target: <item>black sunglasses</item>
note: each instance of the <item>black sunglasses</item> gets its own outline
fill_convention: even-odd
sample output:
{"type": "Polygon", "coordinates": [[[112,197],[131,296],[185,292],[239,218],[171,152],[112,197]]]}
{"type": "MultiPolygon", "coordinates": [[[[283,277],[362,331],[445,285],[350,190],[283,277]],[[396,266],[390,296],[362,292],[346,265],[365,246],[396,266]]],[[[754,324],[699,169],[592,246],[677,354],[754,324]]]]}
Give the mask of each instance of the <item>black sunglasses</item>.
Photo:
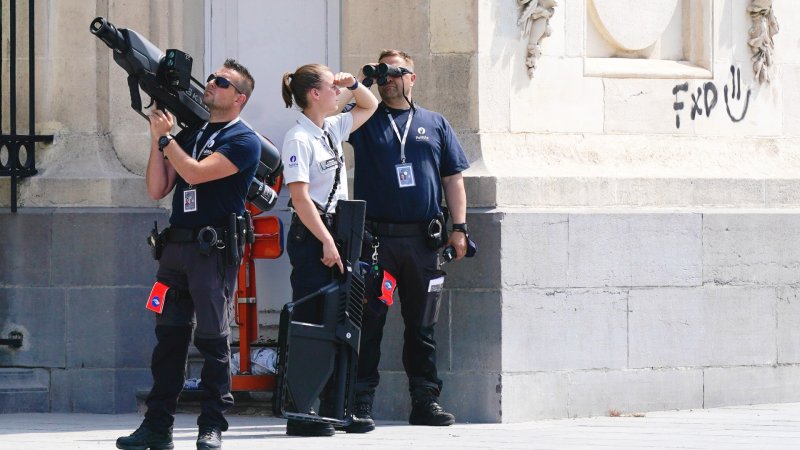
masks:
{"type": "Polygon", "coordinates": [[[238,92],[243,95],[243,93],[238,87],[225,77],[214,75],[216,74],[210,74],[207,79],[207,83],[213,81],[217,86],[221,88],[226,89],[231,86],[238,92]]]}

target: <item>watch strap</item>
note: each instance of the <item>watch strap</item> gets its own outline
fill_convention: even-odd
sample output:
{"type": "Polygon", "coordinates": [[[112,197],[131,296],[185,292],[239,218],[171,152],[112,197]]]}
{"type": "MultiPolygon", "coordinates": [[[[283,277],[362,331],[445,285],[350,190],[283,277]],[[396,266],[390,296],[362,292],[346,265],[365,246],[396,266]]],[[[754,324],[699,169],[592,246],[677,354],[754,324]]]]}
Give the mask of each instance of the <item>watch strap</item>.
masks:
{"type": "Polygon", "coordinates": [[[452,231],[457,231],[462,232],[466,234],[468,233],[468,228],[466,223],[454,223],[452,226],[452,231]]]}
{"type": "Polygon", "coordinates": [[[166,147],[174,138],[170,135],[164,135],[158,138],[158,147],[159,151],[163,152],[165,146],[166,147]]]}

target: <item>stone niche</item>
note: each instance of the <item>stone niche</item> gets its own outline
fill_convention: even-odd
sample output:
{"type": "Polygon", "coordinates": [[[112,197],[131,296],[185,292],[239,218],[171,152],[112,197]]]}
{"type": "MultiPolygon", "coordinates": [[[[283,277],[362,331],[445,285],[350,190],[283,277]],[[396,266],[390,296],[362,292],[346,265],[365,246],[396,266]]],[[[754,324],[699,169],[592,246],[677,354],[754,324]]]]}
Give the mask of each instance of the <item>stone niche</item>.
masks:
{"type": "Polygon", "coordinates": [[[584,72],[585,76],[633,78],[712,78],[712,0],[587,0],[586,5],[585,36],[585,57],[584,72]]]}

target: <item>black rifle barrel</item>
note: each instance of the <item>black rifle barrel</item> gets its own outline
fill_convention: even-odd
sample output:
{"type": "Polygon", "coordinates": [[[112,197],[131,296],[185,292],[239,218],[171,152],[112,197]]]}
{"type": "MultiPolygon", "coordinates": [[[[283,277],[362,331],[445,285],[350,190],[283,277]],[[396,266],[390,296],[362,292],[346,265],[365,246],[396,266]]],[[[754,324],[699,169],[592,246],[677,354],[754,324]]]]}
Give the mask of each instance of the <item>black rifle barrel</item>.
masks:
{"type": "Polygon", "coordinates": [[[121,32],[112,24],[102,17],[97,17],[90,23],[90,32],[100,39],[111,49],[119,53],[123,53],[128,50],[128,46],[121,32]]]}

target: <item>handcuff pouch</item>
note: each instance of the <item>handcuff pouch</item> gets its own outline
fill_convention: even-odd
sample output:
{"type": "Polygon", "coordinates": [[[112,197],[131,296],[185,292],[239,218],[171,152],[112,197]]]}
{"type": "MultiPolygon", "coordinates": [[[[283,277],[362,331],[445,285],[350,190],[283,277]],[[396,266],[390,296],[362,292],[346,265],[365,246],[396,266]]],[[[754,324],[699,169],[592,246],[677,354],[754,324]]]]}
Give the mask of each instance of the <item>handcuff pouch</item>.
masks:
{"type": "Polygon", "coordinates": [[[446,227],[445,218],[444,214],[440,212],[437,216],[429,221],[425,230],[426,244],[432,250],[437,250],[445,245],[448,240],[448,235],[446,227]]]}

